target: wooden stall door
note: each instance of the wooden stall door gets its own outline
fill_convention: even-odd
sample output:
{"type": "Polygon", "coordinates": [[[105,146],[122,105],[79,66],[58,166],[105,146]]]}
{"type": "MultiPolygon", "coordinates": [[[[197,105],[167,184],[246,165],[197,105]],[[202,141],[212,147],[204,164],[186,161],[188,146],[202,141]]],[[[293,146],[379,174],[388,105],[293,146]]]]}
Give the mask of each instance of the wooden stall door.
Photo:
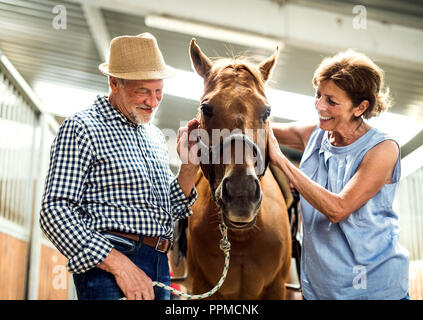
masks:
{"type": "Polygon", "coordinates": [[[410,261],[410,270],[409,274],[410,282],[410,298],[413,300],[423,300],[423,260],[418,260],[420,261],[410,261]]]}
{"type": "Polygon", "coordinates": [[[9,235],[0,232],[0,300],[20,300],[24,299],[25,293],[25,281],[26,255],[27,245],[25,241],[17,239],[9,235]]]}
{"type": "Polygon", "coordinates": [[[38,299],[43,300],[65,300],[69,299],[70,274],[68,272],[65,267],[67,259],[56,250],[43,244],[41,247],[41,256],[40,267],[39,284],[38,299]]]}

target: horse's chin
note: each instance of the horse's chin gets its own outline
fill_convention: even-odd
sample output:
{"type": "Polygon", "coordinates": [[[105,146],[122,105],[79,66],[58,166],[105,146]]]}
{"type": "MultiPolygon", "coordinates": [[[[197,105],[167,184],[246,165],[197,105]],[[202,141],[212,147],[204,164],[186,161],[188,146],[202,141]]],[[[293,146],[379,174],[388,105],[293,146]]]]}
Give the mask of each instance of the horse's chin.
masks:
{"type": "Polygon", "coordinates": [[[236,222],[231,220],[227,217],[225,213],[223,213],[222,216],[224,224],[230,229],[241,230],[247,230],[253,228],[257,219],[257,218],[256,214],[253,219],[250,221],[244,222],[236,222]]]}

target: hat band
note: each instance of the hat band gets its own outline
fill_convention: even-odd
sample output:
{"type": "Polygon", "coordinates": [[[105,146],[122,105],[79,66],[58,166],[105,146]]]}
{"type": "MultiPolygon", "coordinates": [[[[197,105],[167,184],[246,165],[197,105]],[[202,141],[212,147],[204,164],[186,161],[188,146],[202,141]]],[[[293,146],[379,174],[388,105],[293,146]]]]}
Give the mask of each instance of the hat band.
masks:
{"type": "Polygon", "coordinates": [[[163,79],[173,77],[176,75],[171,67],[166,66],[166,69],[160,70],[144,71],[146,70],[140,71],[132,70],[128,72],[120,72],[113,70],[109,70],[106,65],[102,65],[104,66],[100,66],[100,70],[101,70],[103,74],[123,79],[134,80],[163,79]]]}

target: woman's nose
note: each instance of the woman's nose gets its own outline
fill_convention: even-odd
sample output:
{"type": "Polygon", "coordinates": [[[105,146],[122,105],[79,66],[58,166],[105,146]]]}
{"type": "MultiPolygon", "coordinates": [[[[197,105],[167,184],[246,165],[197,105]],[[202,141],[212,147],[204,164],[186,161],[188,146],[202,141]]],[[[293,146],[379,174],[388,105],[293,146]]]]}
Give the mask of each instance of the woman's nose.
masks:
{"type": "Polygon", "coordinates": [[[324,107],[324,105],[322,97],[318,98],[316,98],[315,101],[315,108],[318,110],[322,110],[324,107]]]}

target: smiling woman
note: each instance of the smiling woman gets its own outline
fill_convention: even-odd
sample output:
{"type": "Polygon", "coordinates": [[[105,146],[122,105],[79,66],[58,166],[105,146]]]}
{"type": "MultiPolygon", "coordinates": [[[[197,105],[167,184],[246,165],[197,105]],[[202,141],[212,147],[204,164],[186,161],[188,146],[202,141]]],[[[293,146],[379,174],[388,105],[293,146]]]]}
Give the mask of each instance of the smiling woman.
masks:
{"type": "Polygon", "coordinates": [[[301,264],[301,279],[304,298],[309,299],[401,299],[408,295],[408,251],[399,244],[399,231],[398,214],[391,208],[400,177],[399,145],[391,136],[371,127],[365,120],[377,116],[390,106],[389,91],[383,89],[383,72],[366,55],[349,50],[323,61],[314,74],[313,83],[316,89],[315,108],[319,117],[318,125],[273,124],[274,136],[270,130],[269,158],[284,171],[301,195],[301,205],[303,217],[303,248],[301,264]],[[304,152],[299,170],[281,153],[278,143],[285,144],[304,152]]]}
{"type": "Polygon", "coordinates": [[[388,89],[384,90],[382,88],[384,79],[383,72],[376,64],[363,54],[349,50],[339,54],[334,57],[325,59],[316,70],[313,79],[313,84],[316,89],[324,80],[332,80],[336,87],[344,92],[350,100],[354,107],[360,106],[363,101],[367,101],[368,107],[362,112],[363,118],[368,119],[372,117],[377,116],[382,112],[386,111],[390,106],[391,102],[388,89]]]}
{"type": "Polygon", "coordinates": [[[322,130],[331,131],[331,135],[330,139],[332,144],[338,146],[344,146],[351,143],[368,131],[370,127],[364,122],[361,116],[369,105],[367,100],[363,101],[357,106],[353,106],[352,102],[347,93],[336,85],[334,81],[330,80],[323,80],[318,86],[316,92],[316,99],[315,104],[319,117],[319,126],[322,130]]]}

